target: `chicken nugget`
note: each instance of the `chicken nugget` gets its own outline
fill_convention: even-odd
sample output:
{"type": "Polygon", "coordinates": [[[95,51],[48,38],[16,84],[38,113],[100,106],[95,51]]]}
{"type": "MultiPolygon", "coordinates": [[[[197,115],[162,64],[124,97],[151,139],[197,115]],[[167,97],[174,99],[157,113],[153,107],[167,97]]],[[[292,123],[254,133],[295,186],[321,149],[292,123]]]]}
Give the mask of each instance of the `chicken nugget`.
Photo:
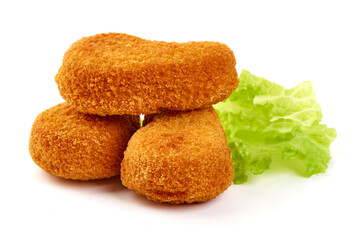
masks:
{"type": "Polygon", "coordinates": [[[139,116],[112,116],[104,117],[93,115],[80,113],[73,107],[67,103],[62,103],[39,114],[35,120],[31,130],[29,145],[30,154],[34,162],[48,173],[67,179],[82,180],[102,179],[118,175],[120,172],[120,163],[129,140],[133,134],[139,127],[139,116]]]}
{"type": "Polygon", "coordinates": [[[191,110],[210,106],[229,97],[238,84],[235,58],[231,49],[224,44],[216,42],[188,42],[182,43],[158,41],[152,41],[121,33],[109,33],[85,37],[72,44],[65,54],[60,68],[55,79],[62,97],[79,111],[92,114],[105,115],[127,114],[134,115],[157,113],[163,110],[191,110]]]}
{"type": "Polygon", "coordinates": [[[234,170],[230,155],[230,150],[228,146],[225,133],[214,108],[209,108],[183,112],[166,112],[152,117],[152,121],[137,131],[130,140],[121,165],[121,179],[124,186],[139,193],[156,202],[164,202],[173,204],[203,202],[214,198],[224,191],[231,185],[234,174],[234,170]]]}

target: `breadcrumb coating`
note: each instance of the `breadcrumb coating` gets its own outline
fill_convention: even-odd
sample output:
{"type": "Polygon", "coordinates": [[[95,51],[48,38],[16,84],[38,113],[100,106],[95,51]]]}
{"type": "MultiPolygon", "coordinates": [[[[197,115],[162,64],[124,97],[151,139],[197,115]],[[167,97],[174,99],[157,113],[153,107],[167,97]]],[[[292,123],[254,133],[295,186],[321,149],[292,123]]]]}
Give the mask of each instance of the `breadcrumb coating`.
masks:
{"type": "Polygon", "coordinates": [[[167,112],[152,117],[152,121],[137,131],[130,140],[121,165],[121,179],[124,186],[146,196],[149,200],[174,204],[198,202],[203,202],[214,198],[227,189],[232,183],[234,171],[224,130],[214,109],[210,108],[183,112],[167,112]]]}
{"type": "Polygon", "coordinates": [[[163,110],[191,110],[209,106],[227,98],[238,85],[237,74],[235,67],[236,63],[232,50],[224,44],[216,42],[189,42],[183,43],[145,40],[137,37],[121,33],[109,33],[85,37],[72,44],[64,56],[62,64],[55,78],[61,95],[65,100],[77,108],[80,112],[102,115],[117,115],[126,114],[135,115],[157,113],[163,110]]]}
{"type": "Polygon", "coordinates": [[[35,120],[31,130],[29,145],[30,154],[34,162],[48,173],[67,179],[82,180],[102,179],[118,175],[120,172],[120,163],[129,140],[133,134],[139,127],[139,116],[112,116],[104,117],[93,115],[80,113],[73,107],[67,103],[62,103],[39,114],[35,120]]]}

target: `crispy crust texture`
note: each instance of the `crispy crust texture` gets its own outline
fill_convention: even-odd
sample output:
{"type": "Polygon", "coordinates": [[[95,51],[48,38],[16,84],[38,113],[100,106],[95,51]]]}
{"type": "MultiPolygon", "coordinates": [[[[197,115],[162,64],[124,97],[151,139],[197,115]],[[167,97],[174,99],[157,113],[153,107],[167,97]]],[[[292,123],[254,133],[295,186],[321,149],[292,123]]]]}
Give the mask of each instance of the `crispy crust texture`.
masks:
{"type": "Polygon", "coordinates": [[[31,130],[29,145],[30,154],[34,162],[48,173],[67,179],[82,180],[88,180],[108,178],[119,174],[121,161],[128,142],[132,135],[139,127],[139,116],[112,116],[104,117],[80,113],[73,107],[67,103],[62,103],[39,114],[35,120],[31,130]]]}
{"type": "Polygon", "coordinates": [[[235,67],[236,63],[233,52],[224,44],[216,42],[189,42],[183,43],[156,41],[152,41],[121,33],[109,33],[85,37],[73,44],[64,55],[63,62],[55,78],[61,95],[65,100],[77,108],[80,112],[102,115],[115,115],[128,114],[133,115],[157,113],[163,110],[191,110],[209,106],[227,98],[238,85],[237,74],[235,67]]]}
{"type": "Polygon", "coordinates": [[[214,109],[210,108],[184,112],[174,112],[162,113],[153,117],[151,122],[137,131],[130,140],[121,165],[121,179],[124,186],[146,196],[149,200],[174,204],[198,202],[203,202],[214,198],[224,191],[231,185],[234,174],[234,170],[224,130],[214,109]]]}

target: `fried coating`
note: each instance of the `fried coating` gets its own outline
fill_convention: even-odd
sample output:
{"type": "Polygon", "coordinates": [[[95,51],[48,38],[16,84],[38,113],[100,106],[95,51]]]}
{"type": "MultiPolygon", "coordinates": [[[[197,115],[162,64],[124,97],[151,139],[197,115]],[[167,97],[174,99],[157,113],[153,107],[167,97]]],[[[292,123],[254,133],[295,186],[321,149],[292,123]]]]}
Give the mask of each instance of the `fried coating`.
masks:
{"type": "Polygon", "coordinates": [[[124,186],[137,192],[156,202],[164,202],[173,204],[203,202],[214,198],[227,189],[232,183],[234,171],[224,130],[214,109],[210,108],[184,112],[172,112],[162,113],[153,117],[151,122],[137,131],[130,140],[121,165],[121,179],[124,186]]]}
{"type": "Polygon", "coordinates": [[[30,154],[34,162],[48,173],[67,179],[82,180],[88,180],[108,178],[120,174],[120,163],[129,140],[133,134],[139,127],[139,116],[112,116],[104,117],[80,113],[73,107],[67,103],[62,103],[45,111],[38,115],[33,124],[30,135],[29,148],[30,154]]]}
{"type": "Polygon", "coordinates": [[[238,84],[235,58],[233,52],[224,44],[216,42],[189,42],[183,43],[156,41],[152,41],[121,33],[109,33],[85,37],[71,45],[64,56],[62,64],[55,78],[61,95],[65,100],[77,108],[80,112],[102,115],[117,115],[126,114],[135,115],[157,113],[163,110],[191,110],[210,106],[229,97],[238,84]]]}

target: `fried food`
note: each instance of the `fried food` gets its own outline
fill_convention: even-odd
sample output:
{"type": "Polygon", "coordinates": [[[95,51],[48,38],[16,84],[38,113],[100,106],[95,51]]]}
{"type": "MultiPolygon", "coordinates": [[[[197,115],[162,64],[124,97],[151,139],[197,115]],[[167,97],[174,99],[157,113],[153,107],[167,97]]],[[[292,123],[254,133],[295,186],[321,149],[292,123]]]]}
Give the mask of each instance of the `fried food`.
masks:
{"type": "Polygon", "coordinates": [[[121,165],[121,179],[124,186],[146,196],[150,200],[175,204],[198,202],[203,202],[214,198],[227,189],[232,183],[234,171],[224,130],[214,109],[210,108],[183,112],[167,112],[152,117],[152,121],[137,131],[130,140],[121,165]]]}
{"type": "Polygon", "coordinates": [[[121,33],[109,33],[85,37],[71,45],[64,56],[62,64],[55,78],[61,95],[66,101],[75,106],[77,110],[82,112],[101,115],[115,115],[128,114],[133,115],[157,113],[163,110],[191,110],[210,106],[227,98],[238,85],[237,74],[235,67],[236,63],[233,52],[224,44],[216,42],[189,42],[183,43],[156,41],[152,41],[121,33]]]}
{"type": "Polygon", "coordinates": [[[67,103],[62,103],[39,114],[35,120],[31,130],[29,145],[30,154],[34,162],[48,173],[67,179],[82,180],[102,179],[118,175],[120,172],[120,163],[129,140],[133,134],[139,127],[139,116],[112,116],[104,117],[80,113],[73,107],[67,103]]]}

